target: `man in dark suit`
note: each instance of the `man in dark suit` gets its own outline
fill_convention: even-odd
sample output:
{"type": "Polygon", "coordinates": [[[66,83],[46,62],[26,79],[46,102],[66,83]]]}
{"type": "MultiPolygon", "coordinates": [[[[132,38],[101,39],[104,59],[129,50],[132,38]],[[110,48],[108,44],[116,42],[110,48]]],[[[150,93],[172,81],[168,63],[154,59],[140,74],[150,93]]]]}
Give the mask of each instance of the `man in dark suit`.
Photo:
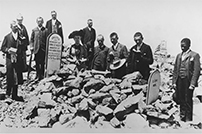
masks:
{"type": "Polygon", "coordinates": [[[35,54],[36,70],[36,79],[41,80],[43,78],[44,74],[45,57],[46,47],[46,45],[44,41],[45,40],[47,39],[43,39],[43,35],[46,29],[43,25],[43,19],[42,17],[38,17],[37,20],[37,27],[32,30],[32,32],[30,42],[30,50],[31,50],[33,54],[35,54]]]}
{"type": "Polygon", "coordinates": [[[192,98],[193,96],[193,92],[196,86],[198,86],[198,79],[200,75],[200,58],[199,54],[191,50],[190,49],[191,42],[190,39],[186,38],[185,38],[181,40],[181,45],[182,53],[180,53],[177,55],[174,67],[173,76],[173,86],[175,90],[175,97],[176,102],[180,105],[180,117],[182,121],[192,121],[193,115],[193,102],[192,98]]]}
{"type": "Polygon", "coordinates": [[[108,47],[104,45],[104,36],[100,34],[100,35],[97,36],[97,38],[98,46],[95,47],[93,60],[92,61],[91,69],[94,69],[100,71],[106,71],[107,67],[107,57],[109,49],[108,47]]]}
{"type": "Polygon", "coordinates": [[[143,43],[143,37],[142,33],[138,32],[136,32],[134,36],[134,40],[136,43],[130,50],[129,56],[127,60],[128,64],[127,73],[133,73],[134,71],[138,71],[142,74],[143,78],[143,79],[148,80],[150,73],[150,69],[149,64],[150,66],[153,62],[153,58],[152,51],[149,45],[143,43]]]}
{"type": "MultiPolygon", "coordinates": [[[[57,19],[57,15],[56,11],[51,11],[51,13],[52,19],[51,19],[48,21],[47,22],[45,28],[46,26],[48,35],[52,33],[57,33],[62,39],[62,45],[64,43],[63,34],[62,26],[61,22],[57,19]]],[[[62,47],[63,49],[63,46],[62,47]]]]}
{"type": "Polygon", "coordinates": [[[22,74],[22,54],[25,50],[24,49],[25,46],[22,46],[25,44],[23,44],[18,32],[18,27],[16,21],[11,22],[11,26],[12,32],[5,36],[0,50],[6,54],[6,75],[7,79],[6,80],[7,83],[6,98],[9,99],[12,91],[12,99],[15,100],[19,101],[23,101],[23,98],[18,96],[18,85],[23,83],[22,74]]]}
{"type": "MultiPolygon", "coordinates": [[[[27,30],[25,26],[24,24],[23,26],[23,16],[20,14],[19,14],[16,20],[17,20],[18,30],[19,36],[21,39],[21,43],[23,47],[22,50],[23,48],[22,58],[23,56],[22,62],[23,60],[23,64],[22,68],[23,72],[26,72],[27,70],[26,53],[27,47],[29,44],[29,38],[27,30]]],[[[22,75],[21,77],[23,77],[22,75]]]]}
{"type": "Polygon", "coordinates": [[[81,39],[82,44],[86,47],[87,51],[87,55],[88,59],[87,64],[87,68],[90,69],[92,60],[94,55],[94,44],[96,37],[96,32],[94,28],[91,26],[93,26],[93,22],[92,19],[88,19],[87,24],[89,25],[81,31],[83,31],[83,37],[81,39]]]}

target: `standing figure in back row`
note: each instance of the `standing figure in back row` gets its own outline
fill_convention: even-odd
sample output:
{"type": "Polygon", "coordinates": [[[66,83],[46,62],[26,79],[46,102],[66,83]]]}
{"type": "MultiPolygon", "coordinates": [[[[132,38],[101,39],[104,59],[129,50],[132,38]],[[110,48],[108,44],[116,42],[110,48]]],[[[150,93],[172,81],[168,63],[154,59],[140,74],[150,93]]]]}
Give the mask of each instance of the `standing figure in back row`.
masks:
{"type": "MultiPolygon", "coordinates": [[[[46,26],[45,26],[47,30],[47,33],[48,35],[52,33],[57,33],[62,39],[62,45],[64,42],[63,35],[63,31],[61,22],[57,19],[57,15],[56,11],[51,11],[51,15],[52,19],[51,19],[46,22],[46,26]]],[[[62,46],[62,51],[64,48],[64,46],[62,46]]]]}
{"type": "Polygon", "coordinates": [[[91,26],[93,26],[93,22],[92,19],[88,19],[87,24],[89,25],[86,28],[82,29],[83,33],[82,34],[81,41],[85,48],[86,48],[87,52],[87,59],[86,66],[87,64],[87,69],[90,69],[91,68],[91,64],[93,59],[94,53],[94,44],[96,37],[96,32],[94,28],[91,26]]]}
{"type": "Polygon", "coordinates": [[[44,37],[45,32],[46,28],[43,26],[43,22],[44,22],[42,17],[38,17],[36,21],[37,23],[37,27],[32,30],[32,32],[30,42],[30,50],[31,50],[34,55],[35,53],[35,57],[34,59],[36,63],[36,78],[37,80],[41,80],[44,76],[45,57],[46,49],[46,37],[44,37]]]}

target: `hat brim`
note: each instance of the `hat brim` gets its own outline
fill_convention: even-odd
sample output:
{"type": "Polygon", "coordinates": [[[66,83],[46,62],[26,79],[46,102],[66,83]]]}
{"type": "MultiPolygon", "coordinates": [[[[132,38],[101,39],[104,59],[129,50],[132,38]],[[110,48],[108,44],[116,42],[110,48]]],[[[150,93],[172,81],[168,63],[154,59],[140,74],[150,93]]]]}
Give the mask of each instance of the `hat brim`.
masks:
{"type": "Polygon", "coordinates": [[[116,70],[123,66],[125,64],[126,60],[127,59],[121,59],[119,65],[118,66],[114,66],[114,64],[110,64],[109,68],[112,70],[116,70]]]}
{"type": "Polygon", "coordinates": [[[83,31],[81,30],[77,31],[74,31],[71,33],[70,34],[68,37],[70,39],[75,38],[73,37],[78,36],[82,37],[83,35],[83,31]]]}

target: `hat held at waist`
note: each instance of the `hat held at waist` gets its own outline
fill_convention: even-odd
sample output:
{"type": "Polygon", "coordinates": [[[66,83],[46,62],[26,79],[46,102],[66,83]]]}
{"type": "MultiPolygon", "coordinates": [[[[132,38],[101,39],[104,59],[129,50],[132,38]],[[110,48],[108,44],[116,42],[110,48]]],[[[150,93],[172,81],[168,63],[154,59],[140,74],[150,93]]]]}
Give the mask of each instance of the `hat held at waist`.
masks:
{"type": "Polygon", "coordinates": [[[126,59],[117,59],[119,60],[115,60],[112,64],[111,63],[109,68],[112,70],[116,70],[120,68],[126,63],[126,59]]]}

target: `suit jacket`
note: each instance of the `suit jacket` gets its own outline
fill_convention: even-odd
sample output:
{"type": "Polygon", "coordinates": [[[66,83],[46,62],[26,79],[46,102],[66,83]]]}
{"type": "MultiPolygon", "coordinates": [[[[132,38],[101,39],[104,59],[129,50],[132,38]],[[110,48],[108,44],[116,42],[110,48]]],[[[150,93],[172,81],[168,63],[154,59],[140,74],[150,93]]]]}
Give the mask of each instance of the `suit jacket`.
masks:
{"type": "Polygon", "coordinates": [[[21,40],[24,47],[24,48],[22,49],[27,50],[27,46],[29,45],[29,38],[28,33],[26,27],[22,24],[18,27],[20,27],[19,30],[19,34],[21,37],[25,37],[25,39],[21,40]]]}
{"type": "Polygon", "coordinates": [[[83,37],[81,39],[82,44],[87,48],[94,48],[94,44],[96,37],[96,32],[94,28],[91,28],[91,32],[87,26],[86,28],[85,28],[81,31],[83,31],[83,37]]]}
{"type": "Polygon", "coordinates": [[[32,32],[30,42],[31,47],[35,48],[33,50],[34,55],[35,54],[38,53],[39,49],[43,50],[45,53],[46,47],[45,49],[46,44],[44,44],[43,39],[43,34],[42,36],[44,29],[45,31],[45,27],[42,27],[41,30],[37,27],[33,29],[32,32]]]}
{"type": "Polygon", "coordinates": [[[127,60],[128,55],[128,51],[126,46],[119,43],[118,44],[116,49],[113,48],[113,46],[109,48],[108,54],[107,56],[107,60],[108,64],[107,67],[109,70],[109,65],[114,61],[119,59],[123,59],[126,58],[127,60]],[[111,58],[109,54],[109,53],[113,52],[114,55],[112,59],[111,58]]]}
{"type": "MultiPolygon", "coordinates": [[[[200,75],[200,58],[199,54],[193,51],[190,51],[186,56],[184,60],[185,60],[186,64],[186,69],[188,70],[186,75],[190,81],[190,85],[192,85],[196,87],[198,86],[198,79],[200,75]]],[[[179,77],[179,71],[181,63],[181,61],[182,53],[181,53],[177,55],[175,62],[173,74],[173,84],[176,84],[177,80],[179,77]]]]}
{"type": "MultiPolygon", "coordinates": [[[[57,27],[57,34],[59,34],[62,39],[62,43],[64,43],[63,34],[62,25],[60,21],[58,20],[56,20],[56,23],[55,23],[57,27]]],[[[47,20],[46,26],[45,26],[47,29],[48,36],[51,32],[52,34],[52,20],[51,18],[48,22],[47,20]]]]}
{"type": "Polygon", "coordinates": [[[9,33],[9,34],[5,36],[1,47],[1,51],[5,53],[6,55],[6,61],[7,77],[7,85],[10,85],[8,86],[15,84],[15,85],[19,82],[17,81],[22,81],[22,77],[21,80],[17,77],[16,76],[17,71],[19,73],[21,73],[23,71],[24,65],[22,59],[26,58],[27,57],[22,57],[26,55],[23,55],[23,54],[25,50],[23,51],[21,47],[18,45],[22,45],[19,40],[19,36],[18,34],[18,38],[16,41],[14,38],[12,34],[13,33],[9,33]],[[8,53],[8,49],[12,47],[15,48],[19,49],[17,51],[17,61],[14,65],[11,61],[11,54],[8,53]]]}
{"type": "Polygon", "coordinates": [[[101,49],[99,46],[99,45],[95,47],[94,52],[94,56],[92,62],[91,69],[93,69],[101,71],[105,71],[107,68],[107,57],[109,49],[109,48],[105,46],[101,49]]]}
{"type": "Polygon", "coordinates": [[[149,64],[150,66],[153,62],[153,58],[152,51],[149,45],[148,45],[144,43],[143,43],[140,49],[141,53],[139,54],[138,55],[135,51],[134,53],[134,49],[137,50],[137,45],[133,46],[130,50],[129,56],[127,60],[128,65],[127,69],[127,73],[131,73],[135,71],[139,71],[143,76],[143,78],[148,79],[150,73],[150,69],[149,64]]]}

